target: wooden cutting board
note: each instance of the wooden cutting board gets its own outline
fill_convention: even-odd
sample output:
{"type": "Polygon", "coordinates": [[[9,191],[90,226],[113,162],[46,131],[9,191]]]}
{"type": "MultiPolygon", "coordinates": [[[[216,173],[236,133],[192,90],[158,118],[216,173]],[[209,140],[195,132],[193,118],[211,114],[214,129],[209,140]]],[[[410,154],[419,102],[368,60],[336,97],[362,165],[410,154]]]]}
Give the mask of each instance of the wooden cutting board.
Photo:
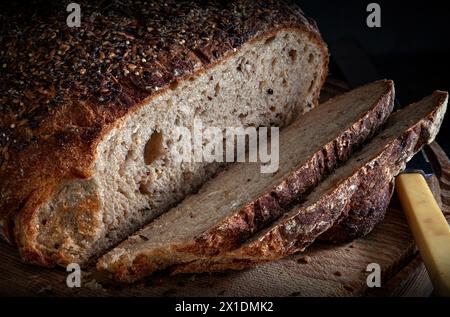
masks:
{"type": "MultiPolygon", "coordinates": [[[[126,286],[112,286],[104,282],[100,284],[89,270],[83,272],[83,282],[81,288],[70,288],[66,286],[67,273],[62,268],[47,269],[21,263],[16,249],[0,241],[0,295],[55,296],[240,296],[424,296],[431,295],[432,287],[398,202],[395,195],[384,219],[368,236],[346,244],[336,245],[316,243],[303,253],[291,256],[280,261],[266,264],[244,271],[213,274],[185,275],[172,277],[165,273],[160,273],[134,285],[126,286]],[[382,284],[381,288],[368,288],[366,280],[369,273],[365,270],[370,263],[377,263],[381,266],[382,284]]],[[[436,174],[427,180],[448,221],[450,219],[450,164],[446,155],[437,144],[432,144],[428,149],[429,157],[436,169],[436,174]]],[[[322,95],[324,100],[345,90],[346,86],[338,81],[328,80],[322,95]]]]}

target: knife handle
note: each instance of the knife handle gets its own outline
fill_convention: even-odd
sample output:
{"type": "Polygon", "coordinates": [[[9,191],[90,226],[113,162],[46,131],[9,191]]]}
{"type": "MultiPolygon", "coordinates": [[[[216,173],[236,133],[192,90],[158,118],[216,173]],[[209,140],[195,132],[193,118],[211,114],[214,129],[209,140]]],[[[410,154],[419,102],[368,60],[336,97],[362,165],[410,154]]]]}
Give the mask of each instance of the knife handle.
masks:
{"type": "Polygon", "coordinates": [[[450,227],[440,209],[424,177],[418,173],[403,173],[396,177],[396,189],[403,209],[413,235],[437,295],[446,297],[450,296],[450,227]]]}

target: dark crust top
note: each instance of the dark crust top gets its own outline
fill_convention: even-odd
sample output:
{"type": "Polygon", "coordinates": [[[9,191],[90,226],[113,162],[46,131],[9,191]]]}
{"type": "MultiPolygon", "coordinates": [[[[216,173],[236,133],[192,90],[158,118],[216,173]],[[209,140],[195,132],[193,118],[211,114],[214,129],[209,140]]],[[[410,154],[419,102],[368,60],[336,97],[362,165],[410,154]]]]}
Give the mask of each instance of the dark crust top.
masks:
{"type": "Polygon", "coordinates": [[[242,1],[235,1],[112,1],[103,1],[97,4],[87,1],[77,1],[81,7],[81,27],[70,28],[65,24],[68,14],[64,3],[43,4],[41,0],[27,6],[2,5],[0,17],[0,75],[0,218],[3,222],[4,236],[10,240],[15,214],[22,210],[31,210],[63,179],[88,177],[95,153],[95,148],[104,133],[122,117],[139,107],[147,99],[156,95],[178,80],[192,76],[213,65],[246,43],[265,33],[284,28],[297,28],[308,31],[312,39],[326,50],[314,22],[306,18],[297,6],[279,1],[242,1]]]}

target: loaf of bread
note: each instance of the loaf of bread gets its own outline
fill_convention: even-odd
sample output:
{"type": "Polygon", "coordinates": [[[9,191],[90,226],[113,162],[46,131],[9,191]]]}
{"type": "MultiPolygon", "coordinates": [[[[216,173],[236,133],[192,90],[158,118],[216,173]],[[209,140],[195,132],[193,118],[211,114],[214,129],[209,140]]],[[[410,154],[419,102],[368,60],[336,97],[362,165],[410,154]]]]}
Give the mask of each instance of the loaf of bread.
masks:
{"type": "Polygon", "coordinates": [[[191,127],[195,118],[214,127],[267,126],[285,126],[300,114],[314,107],[327,72],[328,52],[313,21],[305,17],[297,6],[276,0],[258,1],[233,1],[153,1],[101,2],[100,6],[88,1],[78,1],[82,11],[81,26],[72,28],[66,25],[67,12],[58,3],[44,10],[31,6],[16,14],[9,12],[1,17],[1,55],[2,79],[0,83],[0,224],[3,238],[18,245],[22,257],[27,261],[48,266],[73,262],[83,263],[116,243],[194,191],[217,171],[219,163],[174,162],[168,153],[188,142],[174,137],[171,133],[175,127],[191,127]]]}
{"type": "Polygon", "coordinates": [[[382,80],[359,88],[330,100],[299,118],[281,133],[279,145],[280,160],[278,173],[261,175],[258,163],[237,163],[221,173],[203,186],[198,193],[187,198],[181,203],[158,218],[101,258],[97,266],[101,270],[113,272],[117,279],[128,281],[175,264],[189,262],[199,258],[216,255],[232,249],[291,209],[292,206],[300,201],[334,169],[348,159],[352,152],[366,142],[386,121],[393,108],[394,90],[392,81],[382,80]]]}
{"type": "MultiPolygon", "coordinates": [[[[433,141],[439,129],[446,111],[448,95],[443,92],[436,92],[430,96],[397,112],[390,117],[385,128],[373,140],[354,155],[342,166],[338,168],[298,204],[285,211],[280,217],[269,226],[258,232],[242,245],[231,249],[220,247],[215,254],[202,253],[192,248],[174,244],[166,252],[171,254],[172,261],[179,263],[174,269],[174,273],[210,272],[228,269],[241,269],[263,262],[272,261],[293,253],[303,250],[320,235],[337,223],[339,219],[345,219],[349,212],[358,208],[374,207],[381,210],[386,207],[391,193],[393,177],[403,170],[407,161],[424,145],[433,141]],[[374,200],[377,206],[371,205],[374,200]]],[[[121,254],[115,253],[105,257],[100,267],[109,269],[119,281],[129,282],[145,276],[155,268],[155,264],[163,263],[167,255],[160,250],[155,253],[155,246],[146,241],[136,242],[136,238],[123,245],[120,250],[121,254]]],[[[364,219],[360,219],[360,226],[366,227],[364,219]]],[[[145,229],[139,234],[146,234],[145,229]]],[[[164,245],[160,242],[159,249],[164,245]]]]}

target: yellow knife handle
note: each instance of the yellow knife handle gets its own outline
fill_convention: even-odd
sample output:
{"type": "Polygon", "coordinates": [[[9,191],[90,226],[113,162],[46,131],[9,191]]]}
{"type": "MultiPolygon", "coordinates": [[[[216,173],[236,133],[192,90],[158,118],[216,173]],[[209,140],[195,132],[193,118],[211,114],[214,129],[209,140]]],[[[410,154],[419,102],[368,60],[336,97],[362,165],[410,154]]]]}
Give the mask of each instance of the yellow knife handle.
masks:
{"type": "Polygon", "coordinates": [[[419,173],[403,173],[396,177],[396,190],[406,217],[422,258],[434,287],[435,291],[438,296],[450,296],[450,227],[440,209],[424,177],[419,173]]]}

